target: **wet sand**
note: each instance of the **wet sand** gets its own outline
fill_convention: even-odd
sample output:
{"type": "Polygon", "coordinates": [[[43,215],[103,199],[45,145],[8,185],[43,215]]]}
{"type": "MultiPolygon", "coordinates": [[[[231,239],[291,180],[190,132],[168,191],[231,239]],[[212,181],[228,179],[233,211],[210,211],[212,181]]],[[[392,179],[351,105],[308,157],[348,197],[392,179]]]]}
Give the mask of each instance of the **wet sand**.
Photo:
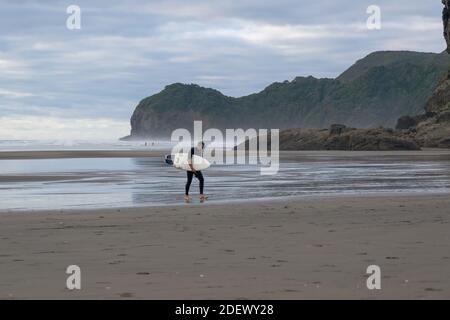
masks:
{"type": "Polygon", "coordinates": [[[140,150],[106,150],[102,151],[96,150],[68,150],[64,151],[0,151],[0,160],[10,160],[33,159],[52,159],[75,158],[127,158],[131,157],[136,158],[143,157],[162,156],[168,153],[167,151],[157,150],[153,151],[149,150],[144,151],[140,150]]]}
{"type": "MultiPolygon", "coordinates": [[[[0,151],[0,160],[40,159],[53,159],[76,158],[128,158],[159,157],[170,153],[170,150],[65,150],[63,151],[0,151]]],[[[420,151],[338,151],[280,151],[280,155],[287,156],[291,156],[295,157],[300,155],[305,156],[329,156],[349,157],[373,155],[380,156],[396,155],[419,156],[427,156],[450,155],[450,150],[446,149],[425,149],[420,151]]],[[[226,154],[233,155],[235,151],[228,150],[226,154]]]]}
{"type": "Polygon", "coordinates": [[[188,205],[163,207],[82,211],[10,213],[1,214],[0,235],[1,241],[0,264],[0,298],[79,299],[283,299],[450,299],[450,199],[448,195],[343,197],[213,205],[188,205]],[[82,274],[82,288],[79,292],[65,289],[66,267],[73,264],[80,266],[82,274]],[[382,275],[382,290],[369,291],[366,286],[366,268],[373,264],[381,266],[382,275]]]}

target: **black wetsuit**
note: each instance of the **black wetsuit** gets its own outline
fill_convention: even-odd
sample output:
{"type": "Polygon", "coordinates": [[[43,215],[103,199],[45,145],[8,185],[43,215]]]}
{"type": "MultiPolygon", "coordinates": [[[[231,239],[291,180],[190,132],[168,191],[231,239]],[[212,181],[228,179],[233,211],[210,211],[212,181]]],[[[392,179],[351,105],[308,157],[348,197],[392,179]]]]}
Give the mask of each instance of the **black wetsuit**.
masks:
{"type": "MultiPolygon", "coordinates": [[[[192,181],[194,174],[199,181],[200,185],[200,194],[203,194],[204,186],[204,179],[201,171],[196,171],[195,173],[191,171],[187,171],[187,182],[185,188],[185,193],[187,197],[189,195],[189,191],[192,181]]],[[[192,158],[195,153],[195,148],[193,147],[190,152],[189,154],[189,158],[192,162],[192,158]]]]}

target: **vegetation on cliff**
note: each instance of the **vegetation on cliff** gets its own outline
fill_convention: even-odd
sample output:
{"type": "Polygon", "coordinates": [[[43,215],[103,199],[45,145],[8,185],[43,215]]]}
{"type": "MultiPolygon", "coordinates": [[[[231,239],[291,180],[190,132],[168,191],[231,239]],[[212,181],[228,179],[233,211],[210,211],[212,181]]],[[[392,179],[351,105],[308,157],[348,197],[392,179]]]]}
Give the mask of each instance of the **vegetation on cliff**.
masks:
{"type": "Polygon", "coordinates": [[[407,52],[375,52],[360,60],[336,79],[317,79],[313,77],[299,77],[291,81],[271,84],[261,92],[240,98],[228,97],[216,90],[201,87],[197,85],[173,84],[166,87],[163,91],[142,100],[136,108],[131,119],[131,138],[160,137],[168,137],[175,128],[191,129],[194,120],[202,120],[205,128],[212,127],[221,129],[228,128],[326,128],[335,123],[341,123],[352,127],[371,128],[382,126],[393,127],[400,115],[412,115],[423,113],[423,107],[432,94],[450,63],[450,57],[446,54],[407,52]]]}

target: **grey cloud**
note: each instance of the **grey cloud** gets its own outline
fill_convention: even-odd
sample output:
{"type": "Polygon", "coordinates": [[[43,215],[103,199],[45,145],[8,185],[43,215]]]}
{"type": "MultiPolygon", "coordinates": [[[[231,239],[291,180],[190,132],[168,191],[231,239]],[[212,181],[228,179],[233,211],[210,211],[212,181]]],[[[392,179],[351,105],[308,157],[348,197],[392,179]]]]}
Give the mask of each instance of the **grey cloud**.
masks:
{"type": "Polygon", "coordinates": [[[72,1],[29,0],[25,1],[0,1],[0,115],[27,114],[62,116],[69,114],[74,118],[97,117],[127,120],[140,99],[157,92],[172,82],[196,83],[221,90],[227,95],[238,96],[261,90],[273,81],[291,80],[297,76],[335,77],[356,60],[375,50],[412,50],[440,52],[444,48],[440,31],[440,3],[420,0],[374,1],[299,0],[258,1],[254,0],[226,1],[209,0],[99,1],[76,0],[72,1]],[[377,3],[382,9],[383,30],[365,31],[366,7],[377,3]],[[74,2],[82,8],[82,30],[70,31],[65,28],[66,7],[74,2]]]}

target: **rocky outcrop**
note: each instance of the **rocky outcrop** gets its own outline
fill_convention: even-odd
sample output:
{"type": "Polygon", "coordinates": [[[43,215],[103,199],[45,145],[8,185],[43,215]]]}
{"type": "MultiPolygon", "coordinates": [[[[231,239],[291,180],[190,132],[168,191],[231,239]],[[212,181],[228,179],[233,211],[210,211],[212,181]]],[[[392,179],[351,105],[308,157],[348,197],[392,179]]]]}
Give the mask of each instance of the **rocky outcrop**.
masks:
{"type": "Polygon", "coordinates": [[[443,25],[444,29],[443,35],[447,45],[447,50],[446,48],[447,53],[450,53],[450,1],[448,0],[443,0],[441,1],[444,6],[442,14],[443,25]]]}
{"type": "Polygon", "coordinates": [[[407,116],[403,116],[398,119],[396,127],[397,130],[407,130],[416,127],[420,120],[418,117],[407,116]]]}
{"type": "MultiPolygon", "coordinates": [[[[361,129],[349,128],[343,125],[333,125],[328,129],[290,129],[281,131],[279,137],[279,150],[284,151],[336,150],[355,151],[378,151],[401,150],[420,150],[419,145],[407,134],[391,129],[380,128],[374,129],[361,129]]],[[[248,148],[248,142],[245,142],[245,148],[248,148]]]]}
{"type": "Polygon", "coordinates": [[[415,131],[414,136],[415,139],[421,146],[429,148],[450,148],[450,108],[449,110],[445,110],[438,113],[434,116],[427,119],[419,123],[413,130],[415,131]]]}
{"type": "Polygon", "coordinates": [[[280,150],[337,150],[360,151],[376,151],[399,150],[417,150],[421,148],[411,139],[391,129],[377,128],[379,129],[357,129],[340,126],[338,131],[333,125],[329,130],[321,130],[318,135],[317,132],[309,132],[305,135],[302,131],[292,130],[283,131],[280,135],[280,150]]]}
{"type": "Polygon", "coordinates": [[[424,115],[413,117],[404,117],[400,118],[397,124],[397,128],[403,130],[405,134],[409,134],[420,146],[428,148],[450,148],[450,69],[447,75],[438,86],[426,104],[424,115]]]}
{"type": "Polygon", "coordinates": [[[427,102],[425,108],[425,112],[432,114],[437,114],[441,112],[444,112],[450,109],[450,69],[449,69],[446,76],[442,80],[435,90],[430,98],[427,102]]]}

